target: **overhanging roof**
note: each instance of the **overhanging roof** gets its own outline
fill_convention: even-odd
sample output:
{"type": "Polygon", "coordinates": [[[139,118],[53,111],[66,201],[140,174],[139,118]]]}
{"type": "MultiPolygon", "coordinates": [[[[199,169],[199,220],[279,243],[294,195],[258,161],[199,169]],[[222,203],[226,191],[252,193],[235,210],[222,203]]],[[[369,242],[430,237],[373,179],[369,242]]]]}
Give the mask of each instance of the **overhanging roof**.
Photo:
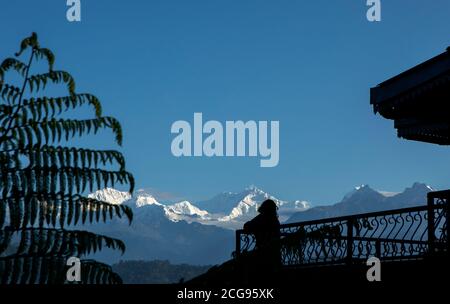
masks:
{"type": "Polygon", "coordinates": [[[373,106],[374,112],[379,114],[386,118],[394,120],[394,125],[398,132],[398,136],[407,139],[446,145],[450,145],[450,46],[447,51],[400,74],[379,84],[370,91],[371,98],[370,102],[373,106]]]}

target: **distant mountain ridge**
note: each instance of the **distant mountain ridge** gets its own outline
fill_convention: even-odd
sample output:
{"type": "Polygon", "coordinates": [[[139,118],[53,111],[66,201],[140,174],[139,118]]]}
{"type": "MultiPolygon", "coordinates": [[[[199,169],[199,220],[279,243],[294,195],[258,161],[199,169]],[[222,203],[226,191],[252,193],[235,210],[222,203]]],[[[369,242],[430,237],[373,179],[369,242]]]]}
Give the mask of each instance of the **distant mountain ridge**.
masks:
{"type": "Polygon", "coordinates": [[[364,185],[357,187],[343,198],[341,202],[328,206],[320,206],[312,208],[303,212],[299,212],[292,215],[286,222],[288,223],[327,218],[348,215],[371,212],[394,209],[404,208],[426,204],[426,196],[428,192],[433,191],[433,188],[423,183],[416,182],[411,187],[407,188],[401,193],[396,193],[373,190],[369,185],[364,185]]]}

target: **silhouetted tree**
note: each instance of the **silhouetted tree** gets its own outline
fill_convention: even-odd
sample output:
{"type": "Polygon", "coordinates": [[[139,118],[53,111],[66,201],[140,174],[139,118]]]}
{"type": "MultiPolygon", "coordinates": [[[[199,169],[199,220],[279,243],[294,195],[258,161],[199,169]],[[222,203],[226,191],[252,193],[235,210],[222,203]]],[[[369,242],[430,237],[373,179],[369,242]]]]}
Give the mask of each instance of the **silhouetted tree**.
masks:
{"type": "Polygon", "coordinates": [[[111,266],[116,272],[120,274],[126,284],[167,284],[180,283],[189,280],[206,272],[206,271],[212,267],[208,265],[203,266],[184,264],[172,264],[168,261],[155,260],[151,261],[133,260],[135,261],[121,261],[118,263],[111,266]]]}
{"type": "MultiPolygon", "coordinates": [[[[106,128],[111,129],[118,144],[122,143],[122,133],[120,123],[112,117],[102,116],[101,105],[98,99],[90,94],[76,94],[75,81],[68,72],[53,70],[55,58],[51,50],[39,47],[38,36],[34,33],[21,42],[20,50],[14,58],[8,58],[1,63],[0,72],[0,282],[5,283],[64,283],[66,279],[66,261],[70,256],[84,257],[105,247],[125,251],[125,245],[119,240],[85,231],[65,229],[88,223],[106,222],[116,216],[125,217],[132,223],[132,212],[129,207],[111,204],[86,197],[85,193],[116,184],[129,185],[129,191],[133,192],[134,182],[132,175],[126,171],[123,155],[116,151],[105,151],[80,148],[73,145],[74,139],[106,128]],[[84,105],[91,105],[96,115],[91,119],[68,119],[67,111],[76,109],[84,105]],[[67,88],[67,97],[44,97],[47,84],[64,84],[67,88]],[[46,72],[41,74],[31,74],[36,61],[45,61],[46,72]],[[12,83],[7,83],[4,76],[15,71],[11,75],[12,83]],[[23,62],[19,59],[29,52],[28,62],[23,62]]],[[[93,260],[81,260],[82,283],[120,283],[121,279],[109,266],[93,260]]]]}

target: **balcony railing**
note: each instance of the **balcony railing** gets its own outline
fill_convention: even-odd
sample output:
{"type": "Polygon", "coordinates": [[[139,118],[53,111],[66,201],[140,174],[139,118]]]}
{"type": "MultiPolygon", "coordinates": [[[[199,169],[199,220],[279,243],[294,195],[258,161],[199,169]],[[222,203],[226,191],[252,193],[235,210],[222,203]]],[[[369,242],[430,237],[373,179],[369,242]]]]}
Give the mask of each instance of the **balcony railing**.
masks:
{"type": "MultiPolygon", "coordinates": [[[[450,190],[428,193],[428,205],[422,206],[325,219],[280,225],[281,239],[273,245],[279,247],[283,266],[301,266],[327,264],[354,263],[366,260],[373,255],[381,260],[400,260],[419,259],[434,253],[448,251],[448,241],[449,229],[447,221],[449,215],[448,202],[450,198],[450,190]]],[[[254,235],[246,233],[240,229],[236,233],[236,258],[254,250],[256,242],[254,235]]]]}

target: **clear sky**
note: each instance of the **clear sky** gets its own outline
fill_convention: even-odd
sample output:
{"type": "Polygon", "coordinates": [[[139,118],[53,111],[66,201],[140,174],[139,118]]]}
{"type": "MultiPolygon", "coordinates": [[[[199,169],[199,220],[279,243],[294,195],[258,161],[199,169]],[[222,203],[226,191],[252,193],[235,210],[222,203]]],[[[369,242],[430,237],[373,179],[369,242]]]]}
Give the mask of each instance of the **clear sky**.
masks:
{"type": "MultiPolygon", "coordinates": [[[[450,148],[398,139],[391,122],[373,114],[369,101],[369,88],[396,74],[444,51],[450,44],[450,0],[382,0],[382,21],[374,24],[366,20],[366,0],[238,0],[129,0],[125,1],[82,0],[82,23],[69,23],[66,19],[66,0],[2,1],[0,7],[0,60],[16,52],[21,39],[34,31],[39,34],[41,43],[56,53],[56,67],[71,72],[77,81],[78,92],[92,92],[102,100],[105,114],[116,116],[123,124],[125,139],[122,149],[139,187],[150,187],[178,194],[194,200],[208,197],[222,191],[238,191],[252,183],[283,199],[304,199],[317,203],[334,203],[355,185],[366,183],[377,189],[399,191],[417,181],[423,181],[437,188],[450,188],[450,148]],[[193,112],[202,112],[206,120],[280,120],[280,164],[274,168],[260,168],[258,158],[175,158],[171,153],[171,124],[177,120],[193,120],[193,112]]],[[[95,138],[96,143],[110,143],[113,139],[108,133],[95,138]]]]}

